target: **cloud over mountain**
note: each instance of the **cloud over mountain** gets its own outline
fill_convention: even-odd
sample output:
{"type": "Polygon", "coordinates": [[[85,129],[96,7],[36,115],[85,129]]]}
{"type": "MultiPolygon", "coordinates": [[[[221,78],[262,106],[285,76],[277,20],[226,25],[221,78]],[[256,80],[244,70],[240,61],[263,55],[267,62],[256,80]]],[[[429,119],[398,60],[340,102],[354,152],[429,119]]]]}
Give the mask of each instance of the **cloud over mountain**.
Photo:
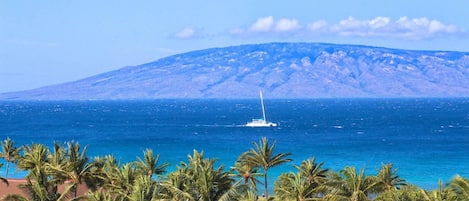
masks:
{"type": "Polygon", "coordinates": [[[336,23],[330,23],[324,20],[319,20],[303,25],[297,19],[291,18],[281,18],[277,20],[272,16],[258,18],[255,22],[246,28],[240,27],[232,29],[230,33],[233,36],[275,36],[284,32],[289,32],[295,35],[301,35],[304,37],[318,35],[350,36],[355,37],[385,37],[418,40],[422,39],[449,36],[466,35],[466,31],[454,25],[446,24],[434,19],[429,19],[425,17],[417,18],[409,18],[405,16],[401,17],[397,20],[393,20],[388,17],[378,16],[372,19],[357,19],[351,16],[336,23]]]}
{"type": "Polygon", "coordinates": [[[195,37],[197,33],[195,28],[191,26],[190,26],[182,29],[175,33],[173,37],[177,39],[190,39],[195,37]]]}

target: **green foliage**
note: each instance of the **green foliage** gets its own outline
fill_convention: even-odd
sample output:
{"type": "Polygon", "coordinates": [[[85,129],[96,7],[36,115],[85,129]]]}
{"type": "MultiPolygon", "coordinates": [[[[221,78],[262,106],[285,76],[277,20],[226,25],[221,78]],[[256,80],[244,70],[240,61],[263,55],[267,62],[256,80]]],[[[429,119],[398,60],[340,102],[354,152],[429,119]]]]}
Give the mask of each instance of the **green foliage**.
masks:
{"type": "Polygon", "coordinates": [[[57,188],[58,188],[57,178],[49,175],[48,166],[49,159],[48,161],[49,150],[44,145],[40,144],[33,144],[30,146],[24,146],[24,155],[20,159],[18,164],[18,168],[29,171],[26,177],[27,183],[21,186],[28,193],[32,200],[46,201],[58,200],[64,198],[58,192],[57,188]]]}
{"type": "Polygon", "coordinates": [[[98,189],[100,190],[92,191],[88,192],[87,195],[83,196],[82,200],[83,199],[89,201],[114,201],[114,200],[112,196],[109,192],[102,189],[98,189]]]}
{"type": "Polygon", "coordinates": [[[454,178],[452,180],[449,185],[449,189],[450,188],[452,192],[456,193],[455,194],[458,198],[460,200],[468,199],[469,197],[469,180],[458,175],[454,178]]]}
{"type": "MultiPolygon", "coordinates": [[[[41,144],[32,144],[21,148],[21,152],[13,146],[13,141],[9,139],[4,140],[2,144],[2,158],[10,157],[20,170],[27,171],[26,183],[20,186],[27,194],[26,198],[19,195],[4,195],[1,200],[33,200],[37,201],[78,200],[107,201],[111,200],[124,201],[182,200],[191,201],[225,201],[238,200],[242,201],[265,200],[292,200],[299,201],[314,200],[337,201],[366,201],[370,200],[383,201],[450,201],[469,200],[469,180],[460,176],[455,176],[447,185],[440,182],[438,189],[427,191],[406,183],[404,179],[400,178],[392,164],[382,164],[381,168],[376,175],[366,175],[364,167],[358,171],[353,167],[346,167],[338,172],[334,172],[324,168],[322,163],[317,163],[314,158],[302,161],[301,165],[295,165],[296,172],[284,173],[275,181],[274,186],[275,197],[269,197],[267,193],[267,175],[269,168],[292,161],[288,157],[290,153],[274,153],[275,143],[271,144],[264,136],[259,143],[253,143],[254,147],[240,155],[230,171],[225,171],[223,166],[215,166],[216,160],[203,157],[203,152],[194,151],[192,155],[188,155],[188,162],[181,162],[174,171],[162,176],[166,171],[167,163],[159,163],[159,156],[150,149],[145,150],[142,158],[138,158],[133,162],[122,164],[111,155],[96,157],[90,162],[86,155],[87,146],[81,148],[78,143],[72,142],[61,144],[55,143],[51,150],[41,144]],[[264,176],[265,198],[259,198],[257,190],[257,184],[262,183],[256,178],[264,176]],[[87,184],[89,191],[86,195],[77,195],[78,188],[83,182],[87,184]],[[65,188],[59,192],[60,185],[65,188]]],[[[0,177],[3,182],[7,180],[0,177]]]]}
{"type": "Polygon", "coordinates": [[[322,168],[323,163],[316,163],[314,158],[302,161],[301,166],[294,166],[298,173],[286,173],[282,174],[279,178],[274,184],[274,189],[276,196],[282,200],[313,200],[321,198],[327,192],[324,185],[327,181],[327,174],[328,170],[322,168]]]}
{"type": "Polygon", "coordinates": [[[429,200],[432,201],[456,201],[458,200],[456,194],[448,188],[444,186],[444,185],[440,180],[439,183],[439,188],[432,191],[428,193],[429,200]]]}
{"type": "Polygon", "coordinates": [[[310,159],[302,161],[301,165],[299,166],[294,166],[302,177],[305,177],[308,183],[308,184],[312,186],[312,188],[315,188],[324,184],[327,180],[327,175],[329,170],[322,167],[324,163],[322,162],[320,163],[316,163],[314,156],[312,159],[310,159]]]}
{"type": "Polygon", "coordinates": [[[203,157],[203,152],[194,151],[193,155],[188,155],[188,163],[182,162],[175,172],[169,174],[164,184],[167,190],[169,197],[175,198],[178,200],[196,200],[205,201],[218,200],[236,190],[232,190],[234,180],[230,177],[228,172],[225,172],[223,166],[219,166],[218,168],[214,167],[215,161],[214,159],[207,159],[203,157]]]}
{"type": "Polygon", "coordinates": [[[2,149],[0,153],[0,158],[2,158],[7,161],[6,169],[5,174],[5,179],[8,179],[9,167],[10,163],[16,163],[20,155],[20,149],[18,148],[14,145],[14,141],[12,140],[8,137],[8,138],[4,140],[1,144],[2,149]]]}
{"type": "Polygon", "coordinates": [[[299,173],[294,174],[292,173],[283,173],[279,178],[274,185],[275,193],[278,198],[282,200],[292,200],[303,201],[312,199],[314,196],[314,187],[309,182],[306,177],[304,177],[299,173]]]}
{"type": "Polygon", "coordinates": [[[382,168],[381,169],[376,177],[377,189],[375,189],[379,192],[388,191],[394,189],[398,189],[402,186],[403,186],[407,185],[404,179],[401,179],[397,174],[397,169],[393,169],[393,164],[389,163],[390,164],[382,164],[382,168]]]}
{"type": "Polygon", "coordinates": [[[293,161],[287,157],[291,155],[291,153],[281,153],[275,154],[274,151],[275,146],[275,142],[270,145],[268,140],[266,137],[262,137],[261,141],[259,143],[253,142],[254,149],[252,148],[241,156],[248,166],[253,167],[259,167],[263,169],[264,173],[264,193],[267,200],[269,199],[268,192],[268,184],[267,180],[269,168],[293,161]]]}
{"type": "Polygon", "coordinates": [[[240,155],[235,163],[235,166],[231,168],[232,172],[230,175],[231,177],[238,178],[238,181],[233,185],[244,185],[246,188],[246,190],[257,191],[257,183],[263,183],[256,178],[263,176],[264,174],[257,172],[259,171],[259,167],[254,167],[246,162],[242,155],[241,157],[240,155]]]}
{"type": "Polygon", "coordinates": [[[143,159],[137,158],[136,166],[139,168],[137,169],[143,173],[141,174],[146,174],[147,176],[151,178],[154,174],[156,175],[160,175],[166,172],[165,168],[170,165],[168,163],[164,163],[160,165],[158,165],[159,159],[159,155],[155,155],[153,154],[153,150],[149,149],[148,149],[144,151],[144,155],[143,159]]]}
{"type": "Polygon", "coordinates": [[[374,191],[377,184],[374,177],[368,176],[365,175],[365,168],[362,168],[358,173],[355,168],[350,166],[344,168],[338,173],[332,173],[331,178],[327,185],[331,188],[330,193],[326,196],[331,200],[339,200],[362,201],[368,201],[370,193],[374,191]]]}
{"type": "Polygon", "coordinates": [[[388,191],[386,191],[378,195],[375,201],[428,201],[430,200],[427,194],[424,190],[412,185],[406,185],[399,189],[395,188],[392,189],[388,191]]]}

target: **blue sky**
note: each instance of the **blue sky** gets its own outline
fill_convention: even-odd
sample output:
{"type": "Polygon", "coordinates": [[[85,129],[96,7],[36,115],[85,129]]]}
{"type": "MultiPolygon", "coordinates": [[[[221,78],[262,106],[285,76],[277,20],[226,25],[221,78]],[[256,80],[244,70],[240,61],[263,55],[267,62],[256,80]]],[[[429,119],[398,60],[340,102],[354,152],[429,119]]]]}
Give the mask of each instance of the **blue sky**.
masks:
{"type": "Polygon", "coordinates": [[[165,1],[99,1],[83,0],[79,1],[25,0],[0,0],[0,93],[28,89],[75,80],[124,67],[147,63],[169,55],[200,49],[245,44],[273,42],[319,42],[368,45],[407,49],[469,51],[469,1],[465,0],[439,1],[431,0],[341,0],[295,0],[285,1],[251,0],[224,1],[220,0],[190,1],[177,0],[165,1]]]}

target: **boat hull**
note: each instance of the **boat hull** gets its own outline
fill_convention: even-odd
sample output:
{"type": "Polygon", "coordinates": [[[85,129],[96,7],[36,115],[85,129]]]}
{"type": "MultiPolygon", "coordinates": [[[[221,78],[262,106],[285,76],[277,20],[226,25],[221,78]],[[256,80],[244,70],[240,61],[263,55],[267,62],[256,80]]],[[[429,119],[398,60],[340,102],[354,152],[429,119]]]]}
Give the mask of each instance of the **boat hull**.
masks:
{"type": "Polygon", "coordinates": [[[249,122],[245,125],[248,127],[276,127],[277,125],[277,123],[270,122],[264,121],[251,121],[253,122],[249,122]]]}

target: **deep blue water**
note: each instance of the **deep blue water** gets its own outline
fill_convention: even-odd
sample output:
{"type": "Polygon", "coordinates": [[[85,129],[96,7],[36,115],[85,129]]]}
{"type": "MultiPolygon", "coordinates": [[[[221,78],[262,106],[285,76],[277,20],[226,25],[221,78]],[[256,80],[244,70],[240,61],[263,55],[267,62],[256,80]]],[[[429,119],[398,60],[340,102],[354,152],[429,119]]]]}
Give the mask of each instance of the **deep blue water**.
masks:
{"type": "MultiPolygon", "coordinates": [[[[269,175],[272,181],[282,172],[293,171],[292,165],[299,164],[303,160],[314,157],[327,168],[338,170],[351,165],[358,168],[366,167],[366,174],[376,174],[382,163],[392,162],[398,169],[398,174],[409,182],[428,189],[436,188],[439,180],[447,182],[457,174],[469,178],[469,99],[329,99],[307,100],[265,100],[268,119],[279,124],[278,128],[249,128],[241,126],[252,118],[261,117],[260,104],[258,100],[167,100],[145,101],[91,101],[31,102],[0,102],[0,140],[11,137],[18,145],[36,143],[44,143],[50,147],[55,142],[76,141],[83,145],[88,145],[88,157],[112,154],[123,162],[135,160],[137,156],[141,157],[144,149],[151,148],[160,155],[160,160],[171,164],[169,170],[174,170],[177,165],[196,149],[204,152],[205,156],[218,159],[219,163],[229,168],[241,153],[250,149],[253,142],[258,142],[263,135],[276,142],[276,152],[292,152],[292,163],[272,168],[269,175]]],[[[13,176],[20,177],[25,175],[20,172],[13,176]]],[[[0,174],[4,174],[4,169],[0,169],[0,174]]]]}

